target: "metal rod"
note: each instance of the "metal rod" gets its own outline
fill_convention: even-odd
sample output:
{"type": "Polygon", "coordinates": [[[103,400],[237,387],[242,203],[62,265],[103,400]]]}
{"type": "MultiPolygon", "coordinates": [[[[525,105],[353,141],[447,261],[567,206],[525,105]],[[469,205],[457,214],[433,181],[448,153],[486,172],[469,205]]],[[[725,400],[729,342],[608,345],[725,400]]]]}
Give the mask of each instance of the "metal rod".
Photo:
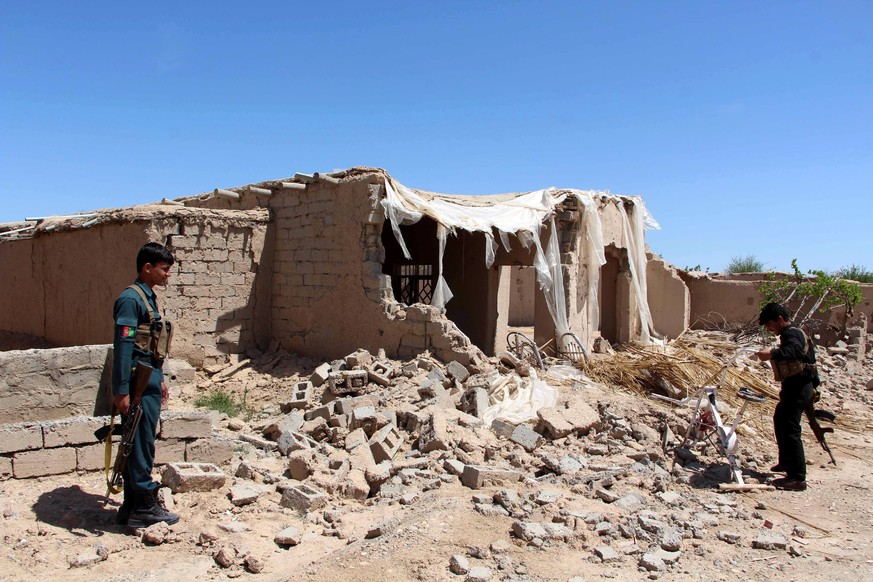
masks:
{"type": "Polygon", "coordinates": [[[186,205],[182,202],[165,198],[161,199],[161,204],[165,205],[184,206],[186,205]]]}
{"type": "Polygon", "coordinates": [[[89,213],[87,214],[56,215],[37,217],[25,218],[25,221],[43,221],[51,219],[62,219],[85,218],[89,218],[97,215],[94,213],[89,213]]]}
{"type": "Polygon", "coordinates": [[[285,182],[281,182],[282,189],[302,190],[306,190],[306,183],[285,182]]]}
{"type": "Polygon", "coordinates": [[[81,225],[84,229],[85,228],[89,227],[97,223],[99,220],[98,218],[94,218],[92,219],[87,221],[81,225]]]}
{"type": "Polygon", "coordinates": [[[306,183],[310,183],[315,181],[315,177],[312,175],[305,174],[301,173],[295,173],[294,177],[297,181],[298,180],[302,181],[306,183]]]}
{"type": "Polygon", "coordinates": [[[247,186],[246,189],[249,193],[264,195],[272,195],[272,191],[268,189],[252,186],[247,186]]]}
{"type": "Polygon", "coordinates": [[[214,195],[228,198],[236,200],[240,200],[240,195],[235,192],[223,189],[216,188],[214,191],[214,195]]]}
{"type": "Polygon", "coordinates": [[[31,225],[29,226],[12,230],[3,232],[0,232],[0,236],[4,236],[13,234],[29,230],[35,229],[37,225],[31,225]]]}

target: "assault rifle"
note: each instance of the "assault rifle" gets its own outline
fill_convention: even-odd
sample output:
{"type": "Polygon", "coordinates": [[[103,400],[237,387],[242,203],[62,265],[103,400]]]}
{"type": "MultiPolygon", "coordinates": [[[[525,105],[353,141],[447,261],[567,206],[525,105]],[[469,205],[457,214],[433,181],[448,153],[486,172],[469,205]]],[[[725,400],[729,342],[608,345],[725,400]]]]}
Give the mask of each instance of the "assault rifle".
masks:
{"type": "Polygon", "coordinates": [[[813,433],[825,452],[829,455],[832,464],[836,466],[836,460],[825,439],[826,433],[832,433],[834,429],[831,427],[822,427],[819,422],[819,419],[826,420],[831,422],[835,421],[836,417],[832,412],[824,410],[816,410],[813,403],[811,401],[807,406],[805,411],[809,425],[813,433]]]}
{"type": "Polygon", "coordinates": [[[153,371],[153,367],[138,361],[131,379],[130,406],[124,423],[121,441],[115,459],[111,476],[107,482],[107,498],[110,493],[119,491],[123,484],[122,475],[126,466],[128,458],[133,448],[137,430],[142,418],[142,411],[141,400],[153,371]]]}

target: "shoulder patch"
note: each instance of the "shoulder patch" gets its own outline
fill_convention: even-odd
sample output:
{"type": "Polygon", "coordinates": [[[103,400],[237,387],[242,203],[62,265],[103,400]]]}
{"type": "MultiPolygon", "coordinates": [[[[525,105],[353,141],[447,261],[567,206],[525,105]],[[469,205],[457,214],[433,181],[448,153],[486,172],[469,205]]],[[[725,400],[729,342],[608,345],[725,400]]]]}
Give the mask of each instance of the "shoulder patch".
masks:
{"type": "Polygon", "coordinates": [[[120,332],[121,337],[134,338],[136,334],[136,328],[129,326],[121,326],[121,334],[120,332]]]}

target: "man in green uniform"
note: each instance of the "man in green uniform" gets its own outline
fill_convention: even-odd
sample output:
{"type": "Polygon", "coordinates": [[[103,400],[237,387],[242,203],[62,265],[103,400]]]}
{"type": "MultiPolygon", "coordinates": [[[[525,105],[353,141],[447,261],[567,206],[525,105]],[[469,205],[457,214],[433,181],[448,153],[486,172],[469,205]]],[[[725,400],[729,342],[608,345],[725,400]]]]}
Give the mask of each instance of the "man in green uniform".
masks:
{"type": "Polygon", "coordinates": [[[778,449],[778,464],[770,470],[786,473],[786,477],[774,480],[773,485],[786,490],[802,491],[807,488],[805,455],[801,437],[801,417],[813,398],[813,389],[815,354],[809,346],[805,333],[790,320],[790,315],[785,307],[777,303],[769,303],[760,311],[759,324],[780,337],[779,348],[759,351],[755,354],[763,361],[771,360],[777,380],[781,380],[780,400],[775,409],[773,420],[778,449]]]}
{"type": "Polygon", "coordinates": [[[142,417],[134,439],[134,444],[123,473],[124,499],[117,516],[117,522],[134,528],[145,527],[161,521],[171,525],[179,522],[179,516],[168,512],[157,503],[156,493],[159,486],[151,477],[154,461],[156,431],[162,405],[167,401],[168,393],[161,369],[166,354],[159,354],[155,343],[148,340],[156,335],[156,330],[166,331],[169,325],[162,321],[153,287],[167,285],[174,257],[166,247],[157,243],[147,243],[139,251],[136,259],[137,277],[136,282],[121,293],[114,305],[113,318],[115,323],[113,371],[112,377],[113,403],[122,415],[126,415],[131,405],[130,394],[132,369],[140,361],[154,368],[141,400],[142,417]]]}

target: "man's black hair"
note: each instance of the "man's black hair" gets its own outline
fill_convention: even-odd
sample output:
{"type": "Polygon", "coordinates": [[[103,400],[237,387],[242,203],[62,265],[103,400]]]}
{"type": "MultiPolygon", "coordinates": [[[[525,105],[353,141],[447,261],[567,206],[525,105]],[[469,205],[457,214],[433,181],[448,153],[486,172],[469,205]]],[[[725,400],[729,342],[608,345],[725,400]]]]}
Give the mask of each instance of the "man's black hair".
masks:
{"type": "Polygon", "coordinates": [[[154,265],[160,262],[164,262],[170,265],[174,264],[175,260],[172,254],[167,247],[158,243],[150,242],[142,246],[137,255],[136,261],[137,273],[141,271],[143,267],[146,263],[150,263],[154,265]]]}
{"type": "Polygon", "coordinates": [[[790,321],[790,315],[787,309],[781,304],[775,302],[771,302],[766,304],[761,311],[759,318],[759,325],[763,325],[770,321],[776,321],[781,315],[786,322],[790,321]]]}

